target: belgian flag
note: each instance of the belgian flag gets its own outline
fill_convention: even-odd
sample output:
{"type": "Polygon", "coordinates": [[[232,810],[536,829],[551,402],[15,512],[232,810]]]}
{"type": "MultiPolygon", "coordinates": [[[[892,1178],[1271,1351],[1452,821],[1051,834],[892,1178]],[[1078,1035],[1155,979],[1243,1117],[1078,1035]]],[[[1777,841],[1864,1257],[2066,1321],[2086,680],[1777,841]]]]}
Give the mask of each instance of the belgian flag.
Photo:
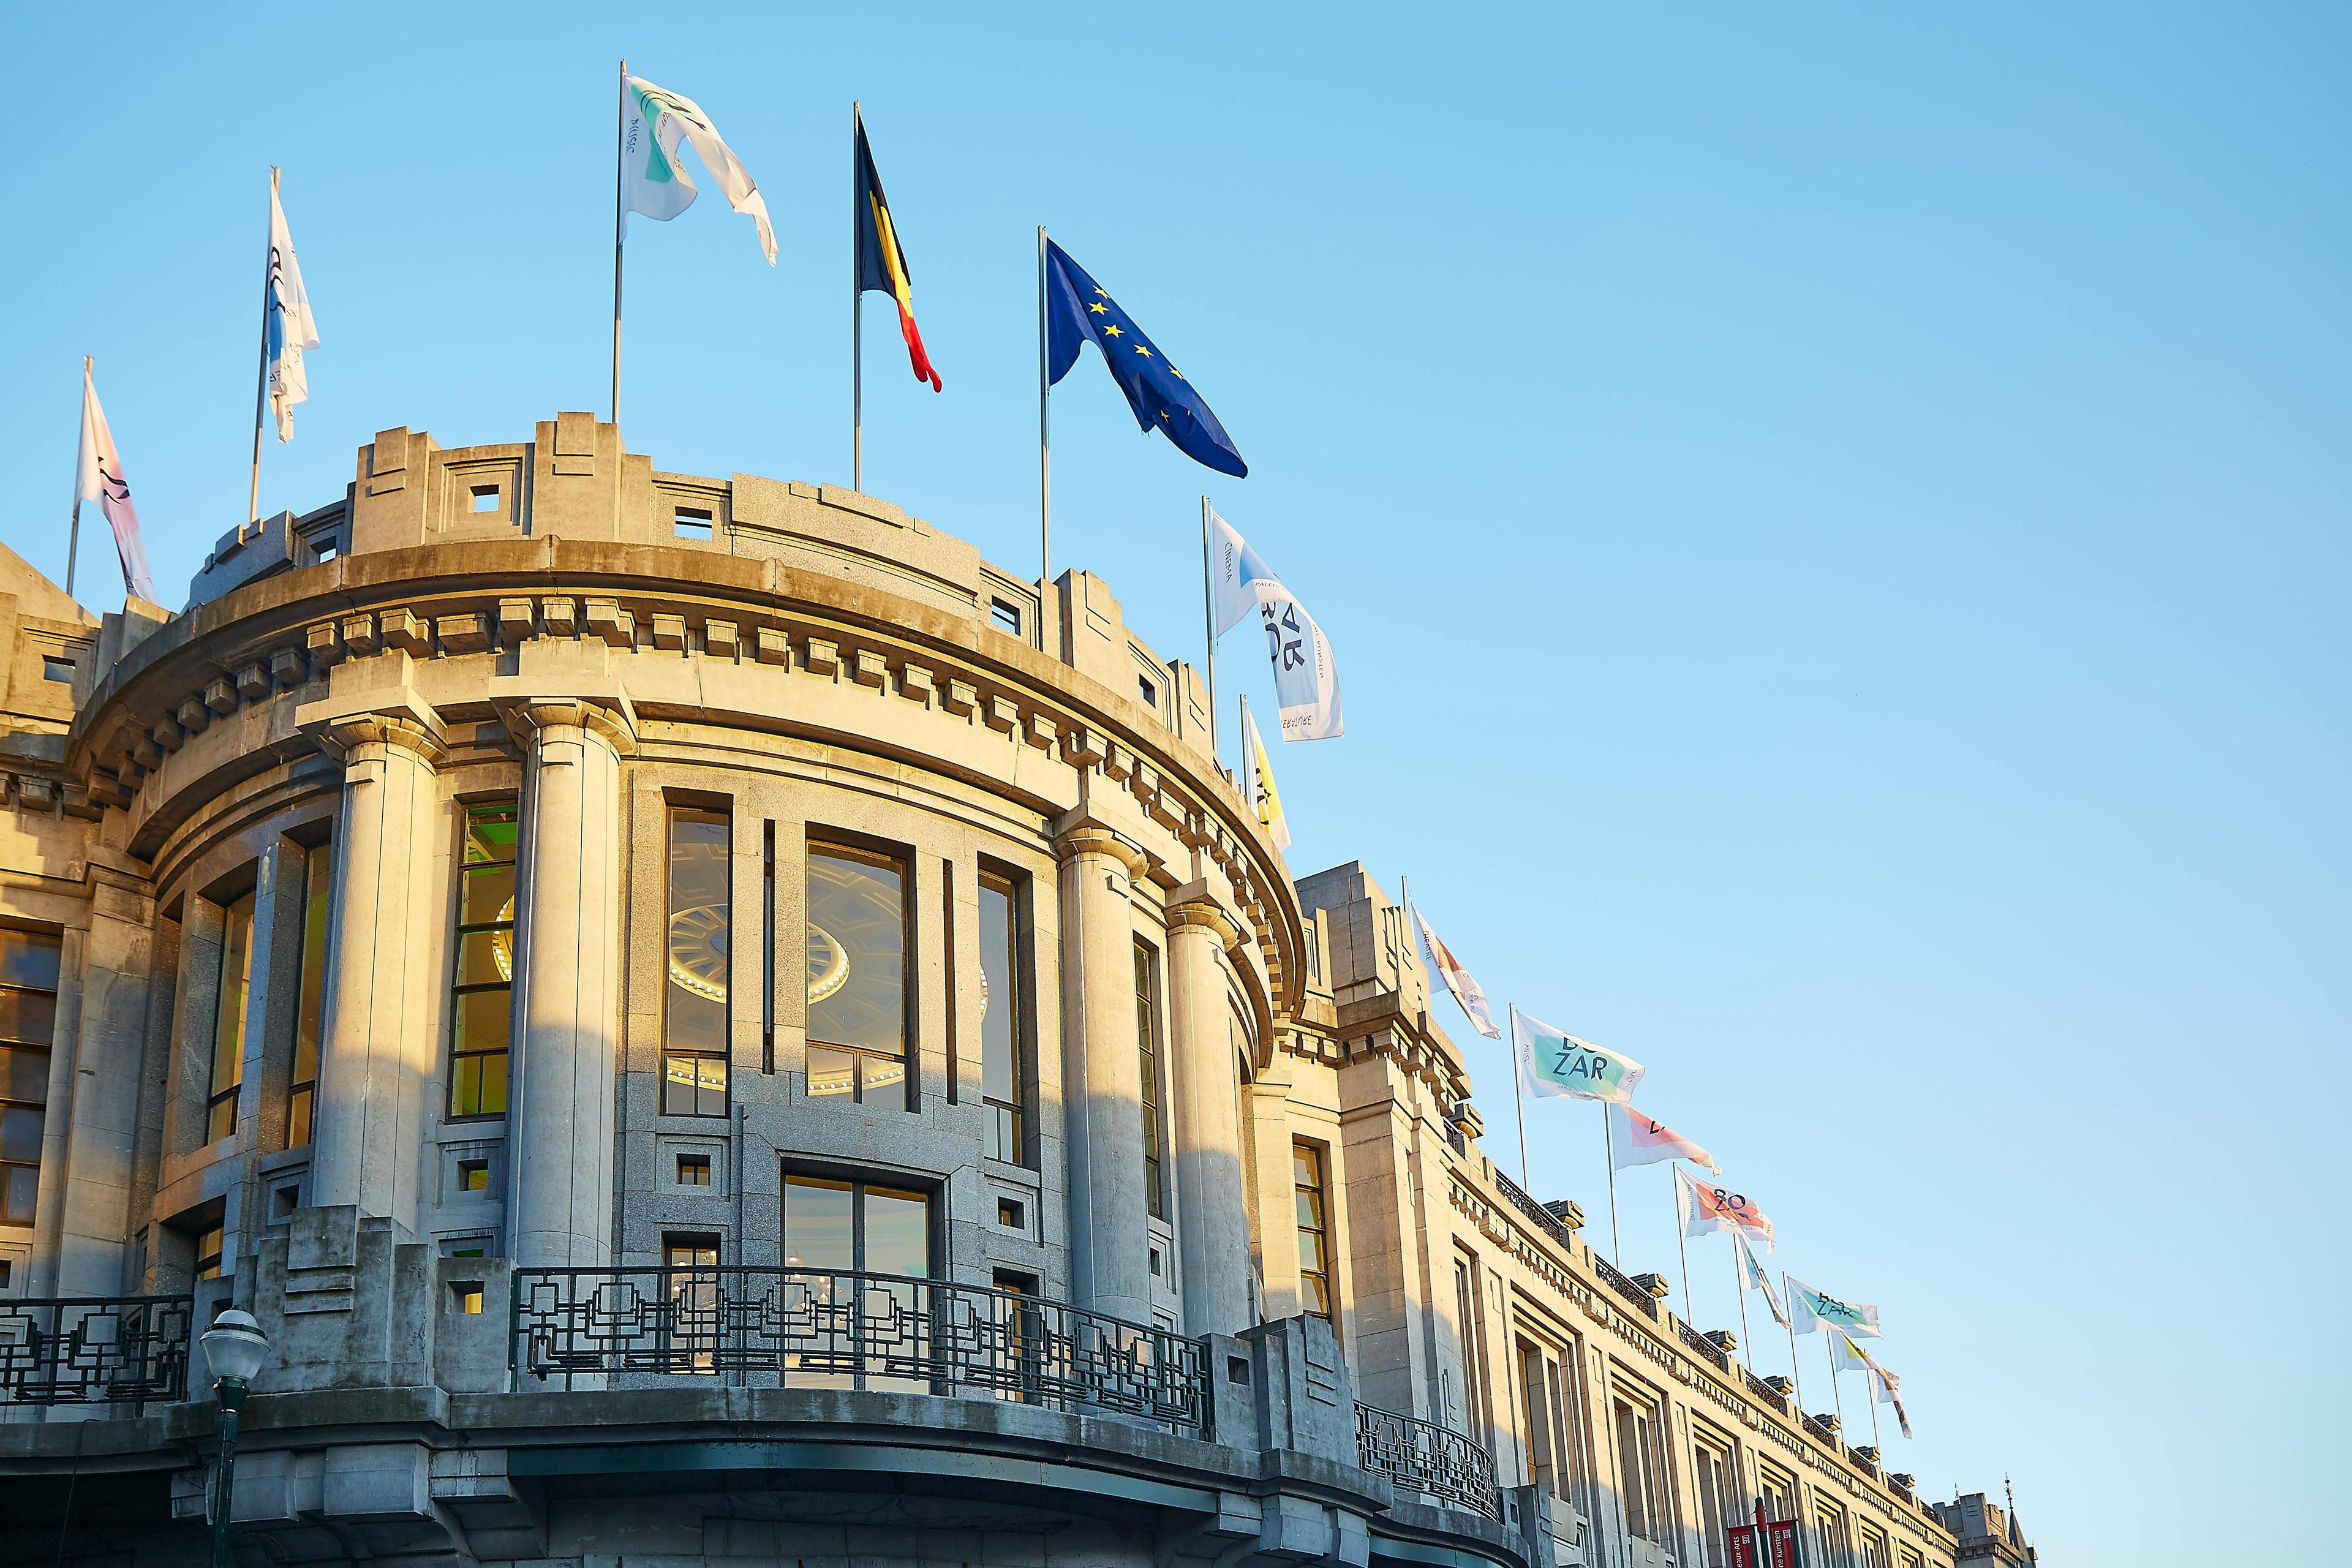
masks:
{"type": "Polygon", "coordinates": [[[855,216],[856,290],[879,290],[894,297],[915,376],[943,391],[943,383],[928,357],[912,310],[910,272],[899,244],[892,215],[875,165],[860,113],[856,113],[856,212],[855,216]]]}

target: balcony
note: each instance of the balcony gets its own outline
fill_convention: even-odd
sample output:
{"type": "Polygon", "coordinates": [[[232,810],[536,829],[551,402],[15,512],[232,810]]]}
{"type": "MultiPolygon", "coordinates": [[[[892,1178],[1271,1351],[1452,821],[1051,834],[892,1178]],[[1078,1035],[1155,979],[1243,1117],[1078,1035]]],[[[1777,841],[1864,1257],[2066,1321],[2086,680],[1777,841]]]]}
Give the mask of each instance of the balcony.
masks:
{"type": "Polygon", "coordinates": [[[185,1398],[194,1306],[191,1295],[115,1298],[56,1298],[0,1300],[0,1408],[9,1404],[34,1405],[171,1404],[185,1398]]]}
{"type": "Polygon", "coordinates": [[[595,1268],[516,1268],[513,1275],[509,1363],[510,1388],[522,1379],[560,1380],[563,1387],[637,1387],[677,1377],[706,1377],[730,1385],[851,1389],[991,1397],[1071,1411],[1119,1413],[1198,1434],[1209,1426],[1209,1380],[1201,1344],[1169,1332],[1006,1290],[901,1275],[720,1265],[595,1268]]]}
{"type": "Polygon", "coordinates": [[[1356,1406],[1359,1464],[1362,1469],[1389,1478],[1400,1491],[1421,1493],[1445,1506],[1469,1510],[1493,1521],[1501,1519],[1491,1455],[1466,1436],[1434,1424],[1360,1403],[1356,1406]]]}

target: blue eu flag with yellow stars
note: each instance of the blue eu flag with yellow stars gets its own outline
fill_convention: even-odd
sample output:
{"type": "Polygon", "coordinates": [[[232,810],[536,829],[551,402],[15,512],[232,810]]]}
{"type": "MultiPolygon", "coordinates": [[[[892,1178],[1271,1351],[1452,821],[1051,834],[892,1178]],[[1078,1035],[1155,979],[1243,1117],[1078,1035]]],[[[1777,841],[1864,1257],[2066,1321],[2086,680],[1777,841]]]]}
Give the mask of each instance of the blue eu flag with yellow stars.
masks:
{"type": "Polygon", "coordinates": [[[1235,477],[1246,477],[1247,467],[1218,420],[1200,395],[1116,302],[1055,243],[1046,245],[1047,381],[1057,384],[1076,362],[1084,343],[1094,342],[1143,428],[1160,430],[1181,451],[1207,467],[1235,477]]]}

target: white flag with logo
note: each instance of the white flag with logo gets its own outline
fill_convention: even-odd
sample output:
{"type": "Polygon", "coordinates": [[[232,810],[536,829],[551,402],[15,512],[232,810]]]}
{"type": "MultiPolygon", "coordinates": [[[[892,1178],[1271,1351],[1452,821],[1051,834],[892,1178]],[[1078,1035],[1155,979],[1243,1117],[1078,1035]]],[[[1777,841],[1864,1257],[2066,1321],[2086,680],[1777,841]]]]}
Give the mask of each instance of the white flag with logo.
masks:
{"type": "Polygon", "coordinates": [[[157,591],[152,581],[137,515],[131,501],[120,455],[95,391],[91,368],[86,361],[76,500],[98,501],[114,534],[127,591],[142,599],[157,603],[157,591]]]}
{"type": "Polygon", "coordinates": [[[292,406],[307,399],[307,378],[303,355],[321,345],[278,195],[278,183],[273,173],[270,195],[271,216],[266,326],[268,348],[268,391],[280,442],[292,439],[292,406]]]}
{"type": "Polygon", "coordinates": [[[1675,1168],[1675,1182],[1683,1195],[1685,1237],[1697,1237],[1712,1232],[1729,1231],[1752,1242],[1760,1241],[1769,1252],[1774,1244],[1776,1227],[1757,1204],[1746,1195],[1733,1191],[1720,1182],[1702,1182],[1678,1166],[1675,1168]]]}
{"type": "Polygon", "coordinates": [[[1212,572],[1216,618],[1220,635],[1255,611],[1265,632],[1276,689],[1280,731],[1285,742],[1337,738],[1344,733],[1340,692],[1332,651],[1318,625],[1230,524],[1212,510],[1213,539],[1212,572]]]}
{"type": "Polygon", "coordinates": [[[1797,1317],[1804,1321],[1796,1327],[1799,1333],[1832,1329],[1849,1335],[1881,1338],[1878,1307],[1845,1302],[1784,1275],[1790,1295],[1790,1304],[1797,1317]]]}
{"type": "Polygon", "coordinates": [[[621,149],[626,195],[625,209],[664,221],[676,216],[695,202],[698,187],[677,154],[681,141],[690,143],[736,211],[752,217],[763,252],[771,267],[776,264],[777,249],[765,204],[751,176],[697,103],[637,77],[626,77],[621,149]]]}
{"type": "Polygon", "coordinates": [[[1266,828],[1277,850],[1286,852],[1292,841],[1281,799],[1259,731],[1245,705],[1243,709],[1246,775],[1245,784],[1249,801],[1259,822],[1266,828]]]}
{"type": "Polygon", "coordinates": [[[1765,1296],[1774,1321],[1786,1331],[1792,1328],[1791,1322],[1780,1296],[1750,1248],[1744,1235],[1734,1231],[1734,1241],[1740,1265],[1743,1282],[1746,1288],[1760,1290],[1765,1296]]]}
{"type": "Polygon", "coordinates": [[[1499,1039],[1502,1033],[1492,1018],[1487,999],[1479,983],[1465,969],[1414,906],[1408,903],[1407,910],[1419,936],[1426,963],[1442,976],[1444,984],[1475,1029],[1486,1038],[1499,1039]]]}

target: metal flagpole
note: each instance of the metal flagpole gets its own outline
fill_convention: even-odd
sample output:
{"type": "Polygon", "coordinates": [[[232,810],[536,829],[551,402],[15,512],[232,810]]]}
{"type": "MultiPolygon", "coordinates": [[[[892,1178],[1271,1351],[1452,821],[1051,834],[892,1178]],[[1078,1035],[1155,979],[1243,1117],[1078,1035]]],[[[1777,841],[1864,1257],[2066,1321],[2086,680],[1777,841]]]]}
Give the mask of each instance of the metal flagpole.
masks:
{"type": "Polygon", "coordinates": [[[853,268],[852,290],[853,345],[853,490],[862,494],[862,299],[861,290],[864,232],[862,174],[858,156],[858,141],[862,124],[859,102],[853,100],[852,177],[853,192],[853,268]]]}
{"type": "Polygon", "coordinates": [[[1216,715],[1214,664],[1217,632],[1213,602],[1210,521],[1211,506],[1209,497],[1202,496],[1202,547],[1207,696],[1209,717],[1209,736],[1213,761],[1221,763],[1216,737],[1216,715]]]}
{"type": "Polygon", "coordinates": [[[1685,1321],[1695,1326],[1696,1321],[1692,1301],[1687,1258],[1687,1242],[1682,1190],[1685,1173],[1679,1163],[1673,1163],[1675,1208],[1675,1224],[1680,1257],[1685,1321]]]}
{"type": "Polygon", "coordinates": [[[1871,1417],[1874,1442],[1873,1447],[1883,1451],[1883,1446],[1876,1409],[1878,1389],[1874,1381],[1875,1374],[1865,1367],[1865,1394],[1871,1417]]]}
{"type": "Polygon", "coordinates": [[[1523,1191],[1532,1185],[1528,1171],[1528,1148],[1524,1119],[1524,1091],[1522,1082],[1522,1067],[1519,1058],[1520,1047],[1520,1032],[1517,1019],[1516,1003],[1509,1005],[1512,1038],[1513,1077],[1517,1131],[1521,1157],[1523,1191]]]}
{"type": "Polygon", "coordinates": [[[1841,1331],[1832,1328],[1824,1331],[1825,1352],[1829,1358],[1832,1377],[1833,1409],[1843,1428],[1842,1396],[1834,1342],[1832,1336],[1841,1331]]]}
{"type": "Polygon", "coordinates": [[[1041,611],[1051,589],[1050,559],[1050,446],[1048,360],[1046,255],[1047,231],[1042,224],[1037,228],[1040,465],[1041,538],[1041,611]]]}
{"type": "Polygon", "coordinates": [[[1608,1170],[1608,1187],[1611,1209],[1612,1237],[1612,1264],[1622,1271],[1622,1247],[1614,1173],[1613,1146],[1613,1131],[1608,1113],[1611,1105],[1604,1100],[1601,1104],[1604,1131],[1604,1147],[1608,1170]]]}
{"type": "MultiPolygon", "coordinates": [[[[85,455],[84,450],[78,443],[78,452],[74,498],[69,528],[68,561],[65,585],[68,597],[72,599],[78,557],[79,521],[81,500],[81,465],[85,455]]],[[[94,358],[85,355],[85,388],[82,407],[83,426],[80,441],[87,442],[88,409],[94,358]]]]}
{"type": "MultiPolygon", "coordinates": [[[[258,479],[263,441],[263,423],[268,375],[270,283],[274,249],[268,213],[265,214],[265,259],[254,436],[249,491],[248,524],[257,521],[258,479]]],[[[273,202],[278,188],[279,168],[272,165],[268,173],[273,202]]]]}
{"type": "Polygon", "coordinates": [[[627,69],[625,57],[620,62],[616,119],[614,252],[613,331],[610,406],[612,424],[618,426],[617,408],[621,359],[625,167],[625,149],[623,145],[626,132],[627,108],[627,69]]]}
{"type": "Polygon", "coordinates": [[[1747,1289],[1740,1250],[1745,1245],[1744,1237],[1735,1230],[1733,1237],[1733,1261],[1735,1272],[1735,1287],[1739,1307],[1741,1329],[1741,1342],[1748,1373],[1753,1376],[1753,1347],[1748,1330],[1748,1321],[1745,1300],[1747,1289]]]}
{"type": "Polygon", "coordinates": [[[1797,1400],[1799,1416],[1803,1415],[1803,1398],[1801,1391],[1801,1375],[1799,1363],[1793,1321],[1795,1302],[1790,1289],[1788,1273],[1783,1269],[1783,1300],[1787,1311],[1787,1325],[1791,1355],[1791,1377],[1797,1400]]]}

